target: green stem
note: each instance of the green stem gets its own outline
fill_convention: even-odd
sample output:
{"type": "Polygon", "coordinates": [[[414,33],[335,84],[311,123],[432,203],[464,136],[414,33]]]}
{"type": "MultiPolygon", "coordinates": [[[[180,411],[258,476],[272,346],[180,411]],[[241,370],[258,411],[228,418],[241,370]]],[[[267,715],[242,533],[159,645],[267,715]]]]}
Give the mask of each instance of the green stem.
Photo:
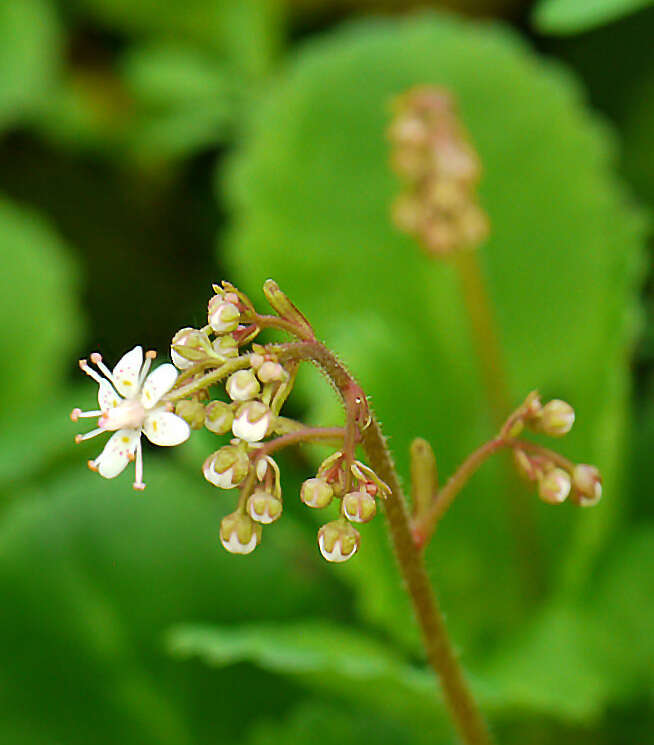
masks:
{"type": "MultiPolygon", "coordinates": [[[[488,294],[486,283],[476,250],[465,250],[454,253],[453,262],[458,274],[464,301],[469,317],[473,340],[480,363],[482,380],[489,403],[494,426],[499,427],[504,419],[506,412],[511,410],[512,404],[492,302],[488,294]]],[[[521,498],[512,472],[509,476],[511,486],[505,491],[511,525],[522,575],[522,583],[526,594],[532,595],[541,583],[541,572],[534,558],[538,553],[537,531],[533,510],[530,503],[521,498]]]]}
{"type": "Polygon", "coordinates": [[[200,391],[204,390],[226,378],[233,373],[241,369],[245,369],[251,366],[248,355],[243,355],[230,360],[219,367],[179,387],[174,387],[164,398],[165,401],[176,401],[200,391]]]}
{"type": "Polygon", "coordinates": [[[295,444],[307,442],[332,441],[337,441],[340,445],[345,435],[345,430],[341,427],[325,428],[319,427],[303,427],[280,436],[268,441],[253,452],[253,457],[257,458],[264,455],[268,455],[278,450],[295,444]]]}
{"type": "Polygon", "coordinates": [[[277,350],[280,359],[303,359],[316,361],[327,374],[345,401],[354,400],[359,409],[357,416],[360,423],[361,443],[372,468],[390,487],[391,493],[385,502],[387,522],[398,562],[421,629],[428,661],[440,679],[445,701],[457,729],[465,745],[489,745],[491,739],[486,725],[469,688],[447,632],[444,620],[429,580],[423,558],[413,539],[405,499],[393,461],[378,423],[367,406],[365,395],[349,372],[323,344],[313,341],[278,345],[277,350]]]}

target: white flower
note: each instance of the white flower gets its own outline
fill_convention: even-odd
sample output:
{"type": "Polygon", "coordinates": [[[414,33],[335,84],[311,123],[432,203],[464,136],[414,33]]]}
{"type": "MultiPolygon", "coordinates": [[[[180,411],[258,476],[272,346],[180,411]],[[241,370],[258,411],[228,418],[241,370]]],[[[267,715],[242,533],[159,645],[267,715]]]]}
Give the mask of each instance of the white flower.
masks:
{"type": "Polygon", "coordinates": [[[190,436],[190,427],[183,419],[170,411],[167,405],[159,403],[162,397],[174,386],[178,373],[174,366],[168,363],[161,365],[148,375],[152,359],[157,355],[153,352],[147,352],[144,363],[142,347],[137,346],[121,358],[112,372],[105,366],[99,353],[93,353],[90,358],[100,371],[102,375],[90,367],[86,360],[80,360],[80,368],[99,385],[98,398],[99,410],[84,412],[75,408],[70,417],[76,422],[79,418],[98,417],[98,428],[75,438],[77,443],[107,431],[114,432],[100,455],[88,463],[90,468],[106,478],[113,478],[120,474],[130,461],[135,461],[135,489],[144,490],[141,437],[142,432],[154,445],[171,446],[184,442],[190,436]]]}

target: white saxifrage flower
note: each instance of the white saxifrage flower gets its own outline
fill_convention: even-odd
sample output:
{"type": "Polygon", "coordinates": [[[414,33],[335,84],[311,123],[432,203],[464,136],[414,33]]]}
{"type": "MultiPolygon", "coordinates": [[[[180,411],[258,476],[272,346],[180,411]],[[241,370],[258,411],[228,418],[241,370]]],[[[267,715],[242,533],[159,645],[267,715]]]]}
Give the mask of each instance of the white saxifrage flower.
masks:
{"type": "Polygon", "coordinates": [[[114,432],[99,456],[95,460],[89,461],[89,467],[105,478],[113,478],[119,475],[130,461],[135,461],[135,489],[144,490],[141,436],[142,432],[154,444],[162,446],[173,446],[184,442],[190,436],[190,427],[186,421],[170,411],[168,405],[160,403],[161,399],[174,386],[178,373],[174,366],[168,363],[161,365],[148,374],[152,360],[157,355],[153,352],[147,352],[144,360],[143,349],[137,346],[121,358],[112,371],[105,366],[99,353],[93,353],[90,358],[102,374],[91,368],[86,360],[80,360],[80,368],[99,385],[98,398],[99,410],[85,412],[77,408],[70,414],[73,421],[83,418],[98,417],[98,427],[90,432],[76,436],[76,442],[92,438],[106,431],[114,432]]]}

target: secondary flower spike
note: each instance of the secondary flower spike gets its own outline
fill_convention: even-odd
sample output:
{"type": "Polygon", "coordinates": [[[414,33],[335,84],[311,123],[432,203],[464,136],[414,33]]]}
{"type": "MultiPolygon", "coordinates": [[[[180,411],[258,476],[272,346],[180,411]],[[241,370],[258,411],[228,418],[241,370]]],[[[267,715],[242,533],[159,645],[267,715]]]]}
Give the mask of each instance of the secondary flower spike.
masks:
{"type": "Polygon", "coordinates": [[[122,357],[112,371],[107,368],[99,353],[93,353],[89,358],[100,372],[92,368],[86,360],[80,360],[80,368],[99,385],[98,396],[99,410],[86,411],[76,408],[71,413],[72,420],[98,417],[98,427],[85,434],[78,434],[75,439],[77,443],[108,431],[113,433],[99,456],[87,464],[105,478],[114,478],[122,472],[130,461],[135,461],[135,474],[134,489],[144,490],[141,436],[142,432],[154,444],[162,446],[178,445],[187,440],[190,434],[189,424],[170,410],[171,406],[160,401],[168,393],[177,380],[178,372],[172,364],[166,363],[149,373],[151,363],[157,353],[148,350],[144,358],[142,347],[137,346],[122,357]]]}

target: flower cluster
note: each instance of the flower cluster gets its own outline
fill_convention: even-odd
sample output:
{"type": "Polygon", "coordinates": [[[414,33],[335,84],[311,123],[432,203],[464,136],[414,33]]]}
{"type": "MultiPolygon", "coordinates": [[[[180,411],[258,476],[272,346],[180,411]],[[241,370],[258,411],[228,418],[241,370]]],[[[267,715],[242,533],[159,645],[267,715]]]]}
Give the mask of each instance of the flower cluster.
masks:
{"type": "MultiPolygon", "coordinates": [[[[548,504],[561,504],[569,498],[576,504],[582,506],[591,506],[600,501],[602,494],[602,478],[597,468],[587,464],[575,464],[553,451],[522,440],[513,445],[514,460],[519,473],[529,480],[536,483],[539,497],[548,504]]],[[[535,392],[527,400],[518,412],[518,416],[508,424],[516,436],[525,425],[536,431],[551,437],[562,437],[570,431],[575,419],[574,409],[566,402],[558,399],[552,400],[543,405],[535,392]]]]}
{"type": "Polygon", "coordinates": [[[475,191],[481,172],[479,160],[458,120],[451,95],[443,89],[430,86],[419,86],[408,91],[394,102],[395,116],[388,133],[393,149],[391,157],[392,166],[406,185],[405,192],[396,199],[393,209],[394,220],[399,228],[417,238],[430,255],[445,255],[462,248],[475,247],[486,238],[488,231],[488,219],[477,203],[475,191]]]}
{"type": "MultiPolygon", "coordinates": [[[[279,467],[269,453],[285,445],[285,436],[293,443],[321,437],[322,430],[309,428],[280,415],[280,411],[293,387],[297,362],[280,361],[278,344],[261,345],[253,342],[263,325],[294,324],[306,333],[311,327],[273,283],[266,283],[268,298],[280,315],[267,317],[257,314],[249,299],[229,283],[214,286],[214,294],[208,302],[207,325],[201,329],[183,328],[174,335],[171,346],[171,358],[181,372],[176,392],[176,413],[194,429],[205,428],[217,435],[231,435],[231,441],[207,456],[202,469],[206,481],[221,489],[241,488],[237,510],[223,518],[220,530],[221,544],[232,553],[246,554],[252,552],[261,541],[262,527],[279,519],[283,509],[279,467]],[[210,389],[217,383],[225,384],[219,397],[210,389]]],[[[343,561],[355,553],[359,544],[359,535],[349,522],[368,522],[376,512],[376,497],[385,497],[387,488],[367,466],[353,458],[353,454],[339,451],[321,466],[316,477],[303,484],[301,499],[311,507],[326,507],[335,497],[341,500],[341,518],[322,527],[317,537],[322,556],[331,561],[343,561]]]]}

